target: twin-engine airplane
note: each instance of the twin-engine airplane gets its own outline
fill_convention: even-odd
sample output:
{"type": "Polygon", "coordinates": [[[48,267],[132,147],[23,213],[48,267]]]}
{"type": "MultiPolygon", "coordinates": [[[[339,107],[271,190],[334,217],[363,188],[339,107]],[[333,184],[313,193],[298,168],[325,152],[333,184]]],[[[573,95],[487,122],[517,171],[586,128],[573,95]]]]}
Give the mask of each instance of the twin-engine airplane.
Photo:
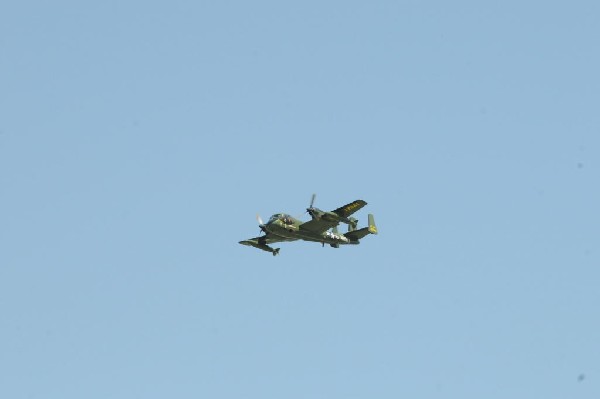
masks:
{"type": "Polygon", "coordinates": [[[272,248],[268,244],[291,241],[302,240],[322,243],[322,245],[328,244],[332,247],[339,249],[339,245],[360,244],[359,240],[368,234],[377,234],[377,230],[372,213],[368,215],[368,227],[356,229],[358,220],[349,216],[368,204],[362,200],[357,200],[345,205],[330,212],[324,211],[314,207],[315,194],[313,194],[310,206],[306,211],[311,215],[312,221],[304,222],[284,213],[274,214],[265,225],[258,214],[257,218],[260,228],[265,235],[238,242],[244,245],[252,246],[271,253],[275,256],[279,253],[280,248],[272,248]],[[338,232],[337,227],[340,222],[348,225],[348,232],[343,235],[338,232]]]}

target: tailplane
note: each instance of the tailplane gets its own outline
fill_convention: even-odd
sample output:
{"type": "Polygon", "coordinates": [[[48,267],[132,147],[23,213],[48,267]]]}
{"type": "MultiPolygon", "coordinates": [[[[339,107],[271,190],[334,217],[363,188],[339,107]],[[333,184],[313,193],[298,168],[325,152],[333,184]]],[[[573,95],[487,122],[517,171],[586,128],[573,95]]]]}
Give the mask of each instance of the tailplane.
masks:
{"type": "Polygon", "coordinates": [[[368,226],[360,229],[351,231],[343,235],[350,240],[351,243],[359,243],[360,239],[369,234],[378,234],[377,228],[375,224],[374,217],[371,213],[368,216],[368,226]]]}

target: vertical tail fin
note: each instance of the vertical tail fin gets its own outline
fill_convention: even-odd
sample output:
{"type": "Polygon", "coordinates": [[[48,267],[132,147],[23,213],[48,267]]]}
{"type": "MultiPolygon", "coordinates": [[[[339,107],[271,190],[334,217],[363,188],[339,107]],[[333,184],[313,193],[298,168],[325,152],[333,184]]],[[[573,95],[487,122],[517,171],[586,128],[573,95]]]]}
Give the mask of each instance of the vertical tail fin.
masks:
{"type": "Polygon", "coordinates": [[[378,233],[377,228],[375,224],[374,218],[373,214],[368,214],[368,227],[369,233],[373,234],[377,234],[378,233]]]}

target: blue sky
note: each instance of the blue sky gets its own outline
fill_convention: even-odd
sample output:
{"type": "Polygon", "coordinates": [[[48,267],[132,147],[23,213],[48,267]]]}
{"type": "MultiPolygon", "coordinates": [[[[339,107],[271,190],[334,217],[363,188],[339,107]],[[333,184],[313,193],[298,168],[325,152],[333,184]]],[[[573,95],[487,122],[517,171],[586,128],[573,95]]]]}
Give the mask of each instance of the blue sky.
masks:
{"type": "Polygon", "coordinates": [[[369,398],[566,398],[597,398],[600,393],[600,289],[600,212],[599,28],[600,8],[597,2],[422,2],[414,1],[342,2],[126,2],[24,1],[0,5],[0,396],[10,398],[369,398]],[[236,242],[259,234],[254,214],[303,213],[314,192],[320,209],[332,209],[360,197],[370,204],[356,215],[364,225],[367,212],[375,213],[380,235],[365,238],[360,246],[335,249],[309,243],[282,244],[278,258],[236,242]]]}

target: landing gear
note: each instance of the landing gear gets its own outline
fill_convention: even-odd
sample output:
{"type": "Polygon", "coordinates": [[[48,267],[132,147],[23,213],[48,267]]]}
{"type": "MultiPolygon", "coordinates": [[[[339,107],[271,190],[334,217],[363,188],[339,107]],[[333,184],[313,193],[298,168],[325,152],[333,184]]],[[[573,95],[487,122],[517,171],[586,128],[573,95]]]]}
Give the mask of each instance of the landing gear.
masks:
{"type": "Polygon", "coordinates": [[[358,228],[357,227],[358,220],[352,217],[351,217],[347,220],[349,221],[348,226],[348,230],[349,232],[354,231],[358,228]]]}

